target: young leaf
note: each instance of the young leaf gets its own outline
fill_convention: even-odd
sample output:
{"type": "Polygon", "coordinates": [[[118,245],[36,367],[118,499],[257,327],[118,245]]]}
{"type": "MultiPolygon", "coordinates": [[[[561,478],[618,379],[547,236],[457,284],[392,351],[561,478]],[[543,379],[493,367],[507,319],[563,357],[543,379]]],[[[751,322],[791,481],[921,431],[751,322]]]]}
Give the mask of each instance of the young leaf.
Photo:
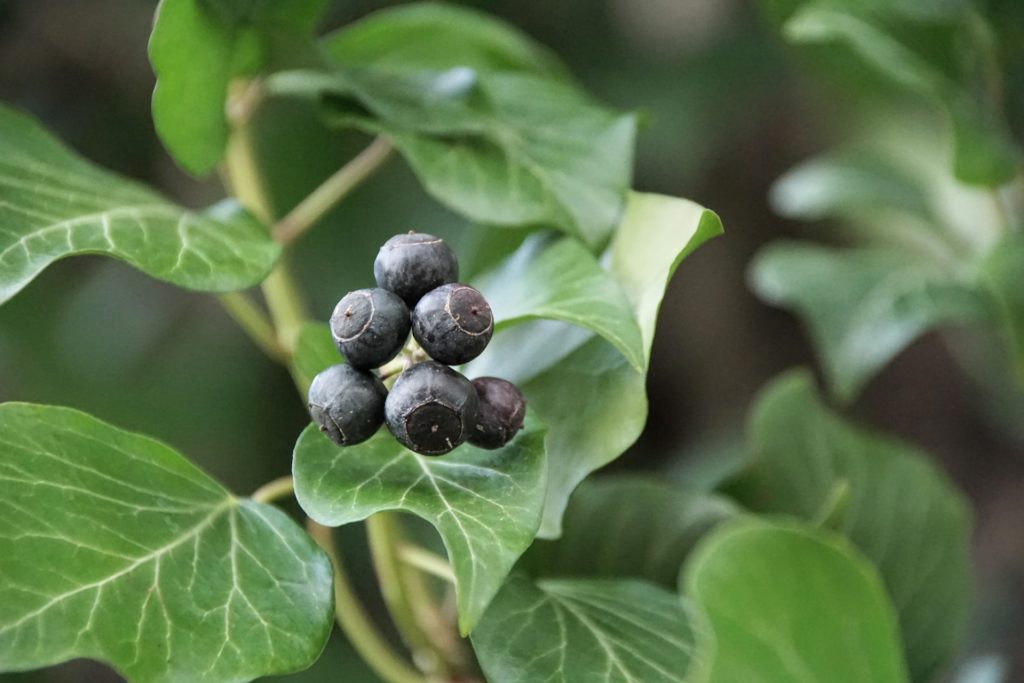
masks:
{"type": "Polygon", "coordinates": [[[309,37],[326,6],[326,0],[277,0],[273,2],[242,0],[160,0],[149,45],[149,57],[157,78],[152,104],[154,123],[162,141],[181,166],[192,173],[205,173],[215,166],[223,156],[228,134],[225,112],[229,82],[234,76],[259,70],[269,61],[271,52],[298,52],[293,43],[305,37],[312,47],[309,37]]]}
{"type": "Polygon", "coordinates": [[[713,633],[714,657],[706,680],[710,683],[731,683],[754,680],[766,683],[791,683],[795,681],[828,681],[832,683],[901,683],[907,680],[896,616],[875,569],[841,538],[820,530],[793,524],[772,524],[758,520],[743,520],[722,526],[701,542],[687,563],[681,581],[682,592],[704,612],[713,633]]]}
{"type": "Polygon", "coordinates": [[[69,150],[29,117],[0,106],[0,303],[9,299],[53,261],[74,254],[97,253],[121,259],[152,276],[189,289],[212,291],[234,291],[257,283],[271,270],[281,250],[257,221],[231,203],[223,203],[200,215],[180,208],[142,186],[95,167],[69,150]]]}
{"type": "Polygon", "coordinates": [[[754,460],[726,490],[741,503],[756,511],[788,513],[810,520],[821,518],[838,486],[847,487],[846,501],[832,516],[835,529],[847,535],[878,568],[898,611],[909,667],[915,681],[929,681],[951,657],[965,629],[969,594],[969,515],[967,503],[940,471],[930,463],[926,455],[903,443],[858,429],[826,409],[819,401],[808,373],[798,372],[785,375],[767,388],[755,407],[752,428],[754,460]]]}
{"type": "Polygon", "coordinates": [[[563,535],[556,541],[536,541],[518,565],[533,576],[611,577],[644,579],[666,587],[675,587],[683,561],[700,538],[712,528],[738,514],[738,508],[727,499],[713,494],[690,492],[664,481],[636,476],[617,475],[585,480],[572,495],[565,513],[563,535]]]}
{"type": "Polygon", "coordinates": [[[355,66],[371,66],[393,69],[410,68],[432,70],[445,70],[455,67],[468,67],[479,73],[494,71],[517,71],[562,78],[566,77],[564,68],[550,51],[503,22],[473,9],[433,2],[420,2],[382,10],[329,36],[326,40],[332,54],[340,64],[355,66]]]}
{"type": "Polygon", "coordinates": [[[487,679],[493,683],[518,683],[522,681],[629,683],[679,683],[705,664],[696,653],[700,623],[694,624],[677,595],[661,588],[636,580],[545,580],[534,583],[522,577],[513,577],[506,583],[471,638],[487,679]]]}
{"type": "Polygon", "coordinates": [[[170,448],[156,441],[117,429],[80,412],[63,408],[11,403],[0,405],[0,644],[0,669],[10,671],[41,667],[81,656],[107,661],[129,679],[140,683],[188,680],[235,681],[304,669],[319,656],[332,627],[331,565],[323,553],[286,515],[272,507],[236,498],[170,448]]]}
{"type": "Polygon", "coordinates": [[[791,242],[777,242],[760,251],[751,266],[750,283],[753,290],[767,302],[792,309],[803,318],[819,352],[835,395],[843,401],[852,400],[871,377],[919,336],[936,326],[952,323],[987,323],[991,315],[990,303],[984,294],[960,278],[931,264],[908,259],[905,254],[883,249],[840,250],[827,247],[791,242]]]}
{"type": "Polygon", "coordinates": [[[528,417],[527,425],[511,443],[499,450],[487,451],[465,444],[445,457],[425,457],[403,448],[385,429],[363,444],[339,449],[312,425],[303,432],[295,447],[293,470],[297,500],[309,516],[323,525],[337,526],[362,520],[379,511],[396,510],[412,513],[431,523],[440,533],[455,573],[460,629],[467,634],[475,625],[519,556],[531,544],[540,521],[544,492],[545,471],[544,432],[535,419],[528,417]]]}
{"type": "Polygon", "coordinates": [[[621,214],[623,200],[631,182],[635,119],[598,106],[576,88],[556,79],[523,73],[479,73],[465,66],[446,70],[355,68],[340,65],[331,73],[305,71],[280,73],[266,83],[272,94],[322,98],[326,121],[340,127],[354,127],[388,136],[426,188],[439,201],[475,221],[495,225],[549,224],[578,237],[594,249],[603,247],[621,214]]]}
{"type": "MultiPolygon", "coordinates": [[[[647,405],[644,374],[635,372],[623,355],[604,341],[558,323],[540,320],[499,331],[484,356],[465,368],[470,376],[491,374],[519,382],[527,400],[548,427],[548,496],[540,536],[555,539],[561,532],[561,518],[570,494],[588,474],[616,458],[637,439],[646,421],[647,405]]],[[[643,341],[645,366],[653,339],[658,310],[668,282],[681,260],[705,241],[723,231],[717,215],[688,200],[633,192],[628,197],[625,214],[604,258],[610,273],[616,277],[634,310],[643,341]]]]}
{"type": "Polygon", "coordinates": [[[640,331],[630,303],[615,278],[600,267],[593,255],[579,242],[570,238],[552,239],[550,235],[539,234],[528,239],[516,252],[497,267],[474,282],[487,299],[494,312],[497,329],[528,320],[542,318],[562,321],[592,330],[621,352],[639,373],[646,370],[646,356],[640,331]]]}

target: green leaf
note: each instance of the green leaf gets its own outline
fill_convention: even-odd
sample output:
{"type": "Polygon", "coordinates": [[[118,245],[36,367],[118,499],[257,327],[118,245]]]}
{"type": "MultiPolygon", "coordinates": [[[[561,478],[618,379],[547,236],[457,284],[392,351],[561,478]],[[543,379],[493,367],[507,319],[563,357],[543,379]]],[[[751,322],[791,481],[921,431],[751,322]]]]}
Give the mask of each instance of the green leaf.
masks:
{"type": "Polygon", "coordinates": [[[898,612],[910,670],[915,681],[930,681],[955,651],[966,626],[969,591],[969,514],[967,504],[950,482],[920,451],[893,439],[870,433],[849,424],[822,406],[807,372],[795,372],[782,377],[767,388],[754,409],[752,432],[754,460],[726,490],[743,504],[754,510],[792,514],[809,520],[819,518],[840,485],[847,488],[846,504],[833,515],[836,529],[848,536],[879,569],[898,612]]]}
{"type": "Polygon", "coordinates": [[[188,289],[211,291],[232,291],[258,283],[270,271],[281,251],[262,225],[228,201],[200,215],[181,208],[142,186],[95,167],[62,145],[31,118],[0,106],[0,304],[13,296],[53,261],[76,254],[97,253],[121,259],[152,276],[188,289]]]}
{"type": "Polygon", "coordinates": [[[737,514],[736,505],[717,495],[687,491],[664,481],[632,475],[614,475],[588,479],[572,494],[564,518],[564,533],[557,541],[536,541],[522,559],[519,567],[534,576],[612,577],[644,579],[666,587],[675,587],[683,561],[698,540],[712,528],[737,514]]]}
{"type": "Polygon", "coordinates": [[[1024,238],[1018,233],[1012,235],[994,247],[984,260],[980,272],[980,281],[993,298],[997,310],[996,314],[1001,324],[1002,335],[1005,339],[1017,369],[1018,380],[1024,384],[1024,238]]]}
{"type": "MultiPolygon", "coordinates": [[[[977,16],[950,22],[938,49],[918,49],[910,28],[898,29],[907,24],[872,22],[868,12],[858,15],[855,8],[838,7],[822,2],[808,5],[795,13],[785,24],[784,31],[789,40],[799,43],[819,43],[838,42],[848,45],[868,65],[907,90],[932,98],[943,105],[952,122],[954,145],[954,173],[959,180],[969,184],[1000,185],[1012,179],[1018,172],[1021,156],[994,101],[986,95],[977,95],[987,88],[989,75],[985,70],[991,46],[990,28],[977,16]],[[937,54],[961,62],[951,66],[936,59],[937,54]]],[[[934,28],[926,33],[933,39],[942,34],[941,30],[934,28]]]]}
{"type": "Polygon", "coordinates": [[[704,662],[695,657],[696,642],[700,636],[676,594],[640,581],[574,580],[545,580],[535,583],[521,577],[513,577],[502,589],[471,639],[487,679],[493,683],[518,683],[522,681],[552,681],[556,683],[676,683],[687,679],[690,672],[699,669],[704,662]]]}
{"type": "Polygon", "coordinates": [[[299,330],[296,342],[293,360],[293,367],[299,382],[307,388],[317,374],[328,367],[344,362],[334,342],[327,324],[316,322],[305,322],[299,330]]]}
{"type": "Polygon", "coordinates": [[[931,201],[918,179],[905,170],[883,159],[866,156],[830,155],[805,161],[792,169],[774,183],[771,192],[772,207],[784,217],[815,220],[861,214],[875,215],[882,208],[913,217],[929,224],[938,224],[939,220],[932,208],[931,201]]]}
{"type": "Polygon", "coordinates": [[[405,69],[445,70],[459,66],[468,67],[480,73],[495,71],[514,71],[565,78],[564,68],[549,50],[503,22],[473,9],[432,2],[420,2],[382,10],[329,36],[325,41],[333,57],[341,64],[352,66],[372,66],[390,69],[405,69]]]}
{"type": "Polygon", "coordinates": [[[808,244],[780,241],[769,245],[756,256],[750,271],[750,286],[764,301],[793,310],[803,319],[821,357],[835,395],[845,401],[852,400],[871,377],[919,336],[934,327],[945,324],[987,322],[992,314],[987,298],[970,283],[932,264],[913,260],[903,253],[884,249],[841,250],[808,244]]]}
{"type": "Polygon", "coordinates": [[[236,498],[170,448],[158,442],[114,428],[83,413],[63,408],[10,403],[0,405],[0,662],[0,669],[12,671],[41,667],[81,656],[106,661],[132,681],[236,681],[306,668],[319,656],[332,627],[331,564],[315,543],[278,509],[236,498]]]}
{"type": "Polygon", "coordinates": [[[540,521],[545,479],[544,431],[529,414],[526,426],[512,442],[499,450],[486,451],[466,444],[444,457],[425,457],[403,448],[385,429],[363,444],[340,449],[321,435],[313,424],[304,431],[296,444],[293,468],[297,500],[309,516],[323,525],[337,526],[362,520],[379,511],[397,510],[416,514],[437,528],[445,545],[455,574],[460,630],[468,634],[498,590],[513,565],[533,539],[540,521]]]}
{"type": "Polygon", "coordinates": [[[161,140],[182,167],[193,173],[206,173],[223,158],[228,135],[228,125],[225,114],[229,83],[233,77],[257,71],[267,65],[273,53],[302,52],[294,46],[304,37],[312,50],[312,41],[308,38],[326,7],[326,0],[160,0],[149,45],[149,57],[157,78],[152,104],[154,123],[161,140]]]}
{"type": "Polygon", "coordinates": [[[907,680],[895,614],[875,569],[841,538],[826,532],[794,524],[772,524],[757,520],[742,520],[721,527],[704,540],[687,563],[681,581],[683,593],[704,611],[714,636],[715,650],[708,683],[823,681],[831,683],[897,683],[907,680]]]}
{"type": "MultiPolygon", "coordinates": [[[[548,427],[548,490],[540,536],[553,539],[561,533],[561,518],[570,494],[588,474],[615,459],[639,437],[647,418],[647,403],[644,374],[636,372],[621,353],[600,338],[557,322],[535,321],[498,331],[485,354],[465,368],[469,376],[494,375],[518,382],[529,403],[548,427]]],[[[668,282],[681,260],[705,241],[723,231],[717,215],[688,200],[631,192],[618,230],[603,259],[620,284],[634,310],[642,335],[645,365],[650,351],[658,310],[668,282]]]]}
{"type": "Polygon", "coordinates": [[[482,224],[518,226],[532,224],[555,226],[579,238],[595,249],[603,246],[621,215],[624,196],[631,183],[636,118],[601,108],[573,86],[552,78],[513,72],[479,73],[465,66],[442,71],[348,67],[341,63],[332,73],[304,71],[280,73],[267,82],[268,91],[277,95],[323,98],[326,121],[341,127],[354,127],[388,136],[430,194],[448,207],[482,224]]]}
{"type": "Polygon", "coordinates": [[[646,370],[646,358],[640,331],[630,303],[615,278],[600,267],[592,254],[579,242],[570,238],[552,239],[550,235],[539,234],[529,239],[497,268],[484,275],[474,283],[486,297],[494,312],[497,329],[532,319],[559,320],[594,331],[621,352],[638,372],[646,370]]]}

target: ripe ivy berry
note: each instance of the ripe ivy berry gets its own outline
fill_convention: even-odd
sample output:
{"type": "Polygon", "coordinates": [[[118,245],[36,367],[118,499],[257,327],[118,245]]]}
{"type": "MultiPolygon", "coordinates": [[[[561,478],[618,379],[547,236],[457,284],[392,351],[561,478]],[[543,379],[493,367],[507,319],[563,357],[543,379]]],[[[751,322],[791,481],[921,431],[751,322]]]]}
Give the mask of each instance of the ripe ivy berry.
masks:
{"type": "Polygon", "coordinates": [[[343,363],[330,367],[319,373],[312,382],[308,394],[308,404],[311,417],[323,433],[338,445],[347,446],[359,443],[371,437],[384,422],[385,400],[388,392],[380,379],[370,372],[343,363]]]}
{"type": "Polygon", "coordinates": [[[426,361],[410,367],[398,376],[385,402],[385,418],[389,429],[396,439],[411,450],[424,455],[439,455],[449,452],[464,442],[470,436],[476,421],[478,410],[478,399],[473,383],[457,372],[436,362],[426,361]]]}
{"type": "Polygon", "coordinates": [[[493,331],[493,315],[489,305],[481,294],[473,288],[462,284],[446,284],[431,291],[420,299],[412,314],[412,335],[431,358],[446,365],[456,365],[465,363],[480,355],[490,341],[493,331]]]}
{"type": "Polygon", "coordinates": [[[485,449],[495,449],[506,445],[524,425],[526,404],[522,394],[515,385],[503,379],[492,377],[481,377],[471,381],[479,398],[479,408],[476,424],[468,439],[469,443],[485,449]]]}
{"type": "Polygon", "coordinates": [[[412,309],[424,294],[444,284],[454,282],[458,279],[458,263],[454,253],[443,240],[428,234],[411,232],[392,237],[381,247],[374,263],[374,275],[378,286],[395,293],[412,309]]]}
{"type": "Polygon", "coordinates": [[[379,367],[396,356],[404,345],[410,331],[410,317],[408,309],[400,298],[391,292],[383,289],[362,289],[348,293],[338,302],[330,319],[331,332],[337,347],[349,364],[362,369],[369,369],[379,367]]]}

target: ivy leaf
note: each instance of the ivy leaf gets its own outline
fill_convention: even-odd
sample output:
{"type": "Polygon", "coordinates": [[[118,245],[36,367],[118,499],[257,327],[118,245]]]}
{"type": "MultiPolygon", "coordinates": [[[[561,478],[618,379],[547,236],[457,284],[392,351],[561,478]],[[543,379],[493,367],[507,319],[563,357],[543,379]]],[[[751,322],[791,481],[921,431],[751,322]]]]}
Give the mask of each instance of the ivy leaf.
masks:
{"type": "Polygon", "coordinates": [[[684,569],[680,589],[703,611],[713,632],[714,657],[706,680],[711,683],[757,680],[766,683],[791,683],[795,681],[828,681],[832,683],[900,683],[907,680],[896,616],[875,569],[840,537],[828,532],[800,525],[745,519],[721,526],[702,542],[684,569]]]}
{"type": "MultiPolygon", "coordinates": [[[[555,539],[561,532],[561,518],[570,494],[587,475],[618,457],[638,438],[647,419],[645,374],[636,372],[621,353],[600,338],[557,322],[536,320],[497,332],[485,355],[465,368],[469,376],[494,375],[518,382],[527,400],[548,427],[548,494],[540,536],[555,539]]],[[[634,311],[642,336],[645,366],[649,355],[658,312],[667,283],[681,260],[708,239],[723,232],[717,215],[688,200],[633,192],[627,197],[626,212],[602,261],[619,282],[634,311]]]]}
{"type": "Polygon", "coordinates": [[[318,657],[331,630],[333,606],[330,563],[310,538],[278,509],[236,498],[166,445],[113,427],[82,413],[64,408],[12,403],[0,405],[0,606],[0,669],[11,671],[41,667],[81,656],[107,661],[129,679],[140,683],[188,680],[235,681],[304,669],[318,657]]]}
{"type": "Polygon", "coordinates": [[[969,513],[966,501],[926,455],[901,442],[858,429],[825,408],[817,397],[810,375],[794,371],[771,384],[758,401],[752,422],[753,462],[726,490],[740,502],[753,510],[796,515],[805,519],[819,519],[839,486],[847,490],[845,506],[834,515],[835,529],[847,535],[880,570],[899,615],[909,665],[914,681],[930,681],[955,651],[966,626],[969,591],[969,513]]]}
{"type": "Polygon", "coordinates": [[[615,278],[600,267],[591,253],[579,242],[570,238],[553,239],[548,235],[539,234],[530,238],[512,255],[498,267],[483,276],[475,283],[487,299],[495,313],[497,329],[523,321],[540,318],[558,320],[589,329],[601,336],[625,356],[635,370],[642,373],[646,368],[646,358],[640,331],[629,302],[615,278]]]}
{"type": "Polygon", "coordinates": [[[1015,233],[995,246],[985,259],[980,270],[980,280],[995,302],[996,313],[1011,356],[1015,361],[1020,381],[1024,384],[1024,238],[1015,233]]]}
{"type": "Polygon", "coordinates": [[[990,321],[991,309],[988,299],[970,283],[934,265],[910,259],[904,253],[883,249],[841,250],[808,244],[781,241],[774,243],[761,251],[754,260],[750,273],[751,288],[765,301],[794,310],[807,326],[828,374],[833,391],[843,401],[852,400],[871,377],[919,336],[934,327],[950,323],[986,323],[990,321]]]}
{"type": "Polygon", "coordinates": [[[739,510],[730,500],[716,495],[682,490],[676,485],[636,475],[614,475],[588,479],[572,494],[564,518],[564,534],[556,541],[536,541],[521,561],[519,567],[533,576],[611,577],[644,579],[666,587],[675,588],[682,563],[699,539],[715,526],[735,516],[739,510]]]}
{"type": "MultiPolygon", "coordinates": [[[[636,118],[601,108],[573,86],[549,77],[513,72],[479,73],[465,66],[442,71],[348,67],[342,62],[330,73],[305,71],[278,73],[265,85],[271,94],[321,99],[327,123],[387,135],[431,195],[453,210],[477,222],[502,226],[551,225],[575,236],[596,250],[605,244],[622,212],[623,201],[631,180],[636,118]]],[[[332,51],[330,39],[325,48],[332,51]]]]}
{"type": "Polygon", "coordinates": [[[293,360],[293,366],[297,381],[308,389],[314,377],[320,372],[328,367],[345,362],[334,343],[328,324],[306,321],[299,330],[296,342],[293,360]]]}
{"type": "Polygon", "coordinates": [[[152,104],[154,124],[163,143],[183,168],[197,174],[208,172],[222,159],[228,136],[228,125],[225,114],[229,82],[235,76],[258,71],[271,60],[272,53],[294,53],[304,37],[312,48],[310,36],[326,6],[325,0],[162,0],[157,10],[149,47],[149,57],[157,78],[152,104]]]}
{"type": "Polygon", "coordinates": [[[281,251],[262,225],[229,201],[201,214],[182,209],[142,186],[95,167],[62,145],[31,118],[0,106],[0,304],[13,296],[53,261],[76,254],[97,253],[121,259],[152,276],[189,289],[212,291],[232,291],[258,283],[270,271],[281,251]]]}
{"type": "Polygon", "coordinates": [[[931,50],[932,54],[948,55],[962,63],[954,65],[941,64],[925,50],[917,49],[907,23],[871,21],[867,12],[861,17],[844,7],[833,7],[826,3],[813,3],[797,11],[783,27],[787,38],[796,43],[820,43],[839,42],[848,45],[866,64],[904,88],[933,99],[942,104],[952,122],[954,149],[954,173],[959,180],[970,184],[996,186],[1011,180],[1018,172],[1022,153],[1013,140],[995,103],[985,96],[976,95],[988,87],[984,53],[992,48],[987,45],[989,28],[978,29],[962,18],[941,28],[931,25],[927,34],[932,40],[945,33],[940,46],[931,50]]]}
{"type": "Polygon", "coordinates": [[[340,64],[398,69],[410,68],[433,70],[445,70],[455,67],[468,67],[479,73],[494,71],[514,71],[565,78],[564,68],[550,51],[507,24],[470,8],[431,2],[420,2],[382,10],[329,36],[326,41],[331,53],[340,64]]]}
{"type": "Polygon", "coordinates": [[[545,580],[534,583],[522,577],[513,577],[502,589],[471,639],[487,679],[493,683],[517,683],[521,681],[550,681],[568,683],[599,681],[606,683],[679,683],[704,664],[694,656],[698,635],[677,595],[641,581],[579,580],[545,580]]]}
{"type": "Polygon", "coordinates": [[[384,430],[363,444],[340,449],[328,440],[312,425],[305,430],[295,446],[293,470],[297,500],[308,515],[322,525],[337,526],[362,520],[379,511],[397,510],[416,514],[436,527],[445,545],[455,574],[460,628],[464,634],[471,631],[519,556],[531,544],[540,521],[545,479],[544,431],[530,414],[526,426],[509,445],[497,450],[483,450],[466,444],[444,457],[424,457],[406,449],[384,430]]]}

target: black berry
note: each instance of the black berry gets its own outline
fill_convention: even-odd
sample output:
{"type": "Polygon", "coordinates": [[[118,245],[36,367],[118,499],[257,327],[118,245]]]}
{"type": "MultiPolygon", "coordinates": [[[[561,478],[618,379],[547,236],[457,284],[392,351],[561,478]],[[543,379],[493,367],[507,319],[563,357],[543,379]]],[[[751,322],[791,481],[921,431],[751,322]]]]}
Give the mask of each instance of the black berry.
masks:
{"type": "Polygon", "coordinates": [[[385,415],[388,428],[398,441],[413,451],[425,455],[439,455],[449,452],[462,443],[470,436],[476,421],[478,409],[478,399],[472,383],[458,372],[438,363],[427,361],[412,366],[398,376],[385,403],[385,415]]]}
{"type": "Polygon", "coordinates": [[[513,384],[503,379],[491,377],[481,377],[471,381],[478,395],[479,407],[476,424],[468,439],[471,444],[486,449],[500,448],[512,440],[516,433],[523,428],[526,407],[523,395],[513,384]]]}
{"type": "Polygon", "coordinates": [[[460,284],[446,284],[433,290],[422,297],[412,313],[412,328],[415,339],[432,359],[448,365],[456,365],[468,362],[482,353],[491,339],[493,331],[493,317],[491,309],[482,295],[471,287],[460,284]]]}
{"type": "Polygon", "coordinates": [[[363,289],[351,292],[341,299],[335,308],[330,320],[331,331],[336,345],[349,364],[358,368],[367,369],[379,367],[396,356],[404,345],[410,331],[410,318],[408,309],[399,297],[385,289],[363,289]]]}
{"type": "Polygon", "coordinates": [[[423,233],[409,233],[394,236],[381,247],[374,263],[374,274],[378,286],[396,293],[411,309],[424,294],[444,284],[454,282],[458,279],[458,264],[455,255],[442,239],[423,233]]]}
{"type": "Polygon", "coordinates": [[[311,416],[322,432],[338,445],[347,446],[364,441],[372,436],[384,422],[385,402],[387,391],[380,379],[371,373],[345,364],[339,364],[323,370],[314,379],[308,392],[308,403],[311,416]]]}

